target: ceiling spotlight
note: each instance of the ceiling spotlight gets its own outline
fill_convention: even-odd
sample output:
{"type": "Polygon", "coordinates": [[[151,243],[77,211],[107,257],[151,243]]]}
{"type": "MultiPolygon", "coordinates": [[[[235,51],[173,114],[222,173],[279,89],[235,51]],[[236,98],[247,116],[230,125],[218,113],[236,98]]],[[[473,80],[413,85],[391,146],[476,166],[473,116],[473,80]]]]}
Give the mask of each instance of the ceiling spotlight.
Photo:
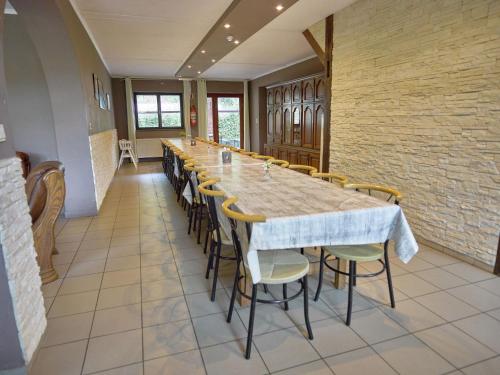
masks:
{"type": "Polygon", "coordinates": [[[197,74],[201,74],[201,71],[197,71],[197,74]]]}
{"type": "Polygon", "coordinates": [[[201,53],[204,54],[206,53],[206,50],[201,50],[201,53]]]}
{"type": "Polygon", "coordinates": [[[238,45],[240,43],[239,40],[235,40],[234,43],[234,44],[238,45]]]}
{"type": "Polygon", "coordinates": [[[278,11],[282,11],[284,8],[284,6],[280,4],[276,6],[276,10],[278,11]]]}
{"type": "Polygon", "coordinates": [[[232,42],[234,39],[235,38],[231,35],[228,35],[226,38],[226,39],[228,42],[232,42]]]}
{"type": "Polygon", "coordinates": [[[232,26],[230,24],[226,23],[225,25],[224,23],[224,28],[227,29],[228,29],[232,26]]]}
{"type": "Polygon", "coordinates": [[[189,70],[190,69],[193,67],[190,65],[187,66],[189,70]]]}
{"type": "Polygon", "coordinates": [[[216,62],[216,59],[212,59],[211,62],[214,63],[216,62]]]}

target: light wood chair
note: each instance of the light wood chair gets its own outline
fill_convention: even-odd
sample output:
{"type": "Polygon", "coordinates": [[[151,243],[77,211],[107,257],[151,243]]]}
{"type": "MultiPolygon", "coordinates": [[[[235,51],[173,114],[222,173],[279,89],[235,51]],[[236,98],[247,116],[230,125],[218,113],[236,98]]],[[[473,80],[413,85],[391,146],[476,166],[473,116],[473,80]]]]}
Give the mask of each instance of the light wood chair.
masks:
{"type": "Polygon", "coordinates": [[[285,160],[275,159],[271,159],[270,161],[272,164],[279,165],[279,166],[284,168],[288,168],[290,164],[289,163],[289,162],[285,160]]]}
{"type": "Polygon", "coordinates": [[[251,155],[252,158],[262,160],[274,160],[274,157],[265,155],[253,154],[255,155],[251,155]]]}
{"type": "Polygon", "coordinates": [[[251,239],[251,224],[265,222],[267,217],[260,215],[249,215],[238,212],[230,208],[238,201],[237,197],[229,197],[222,205],[222,211],[228,218],[231,224],[231,234],[237,260],[237,265],[227,320],[230,324],[237,292],[251,301],[250,313],[245,358],[249,359],[251,354],[253,331],[256,306],[256,302],[276,304],[284,304],[284,308],[288,311],[288,302],[298,297],[303,293],[304,307],[304,315],[309,339],[313,339],[312,329],[309,320],[308,295],[308,283],[307,279],[309,268],[309,262],[306,257],[291,250],[268,250],[259,252],[259,261],[261,273],[261,279],[259,283],[252,283],[252,292],[251,297],[241,290],[240,281],[245,278],[248,272],[244,271],[244,275],[240,276],[240,266],[243,265],[248,271],[248,264],[246,258],[243,254],[240,240],[237,231],[237,226],[239,222],[245,225],[247,238],[251,239]],[[269,285],[281,284],[283,291],[283,299],[257,299],[258,284],[269,285]],[[301,289],[292,296],[287,297],[287,284],[296,281],[301,284],[301,289]]]}
{"type": "MultiPolygon", "coordinates": [[[[395,308],[395,303],[389,259],[388,250],[388,246],[389,240],[386,240],[382,247],[378,244],[351,245],[335,246],[326,246],[321,248],[320,268],[319,275],[319,281],[314,300],[317,301],[321,291],[323,279],[324,266],[342,275],[348,276],[348,303],[346,323],[349,326],[351,322],[353,287],[356,286],[356,279],[359,277],[374,277],[386,272],[388,284],[391,307],[395,308]],[[357,274],[357,262],[369,262],[377,261],[383,266],[380,270],[374,273],[362,274],[357,274]],[[349,262],[349,271],[347,273],[329,264],[328,261],[332,256],[341,261],[349,262]]],[[[389,187],[371,184],[364,183],[360,184],[345,184],[343,188],[361,191],[367,191],[371,196],[374,191],[388,196],[383,199],[391,202],[393,198],[395,204],[399,204],[402,198],[402,194],[397,190],[389,187]]]]}
{"type": "Polygon", "coordinates": [[[119,161],[117,169],[120,169],[124,159],[129,158],[131,159],[136,169],[137,169],[138,160],[133,148],[132,142],[128,140],[124,139],[120,139],[122,140],[119,140],[119,147],[121,152],[119,161]]]}
{"type": "Polygon", "coordinates": [[[306,174],[310,175],[313,173],[318,173],[317,168],[311,166],[305,165],[295,164],[291,164],[287,167],[292,170],[293,170],[306,174]]]}
{"type": "Polygon", "coordinates": [[[314,178],[319,178],[327,181],[331,183],[336,183],[342,186],[348,181],[348,178],[345,176],[333,173],[323,173],[315,172],[310,175],[314,178]]]}

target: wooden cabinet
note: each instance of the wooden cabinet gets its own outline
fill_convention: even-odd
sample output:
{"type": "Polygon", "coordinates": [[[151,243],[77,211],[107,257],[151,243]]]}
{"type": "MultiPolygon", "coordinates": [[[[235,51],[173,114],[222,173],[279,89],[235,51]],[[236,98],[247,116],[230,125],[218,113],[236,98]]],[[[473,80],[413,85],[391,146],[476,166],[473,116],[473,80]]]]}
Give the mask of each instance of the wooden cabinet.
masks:
{"type": "Polygon", "coordinates": [[[317,75],[267,87],[266,97],[267,107],[267,142],[264,146],[265,153],[279,159],[286,160],[293,164],[305,164],[319,168],[320,160],[321,137],[324,124],[324,100],[326,96],[326,88],[324,75],[317,75]]]}

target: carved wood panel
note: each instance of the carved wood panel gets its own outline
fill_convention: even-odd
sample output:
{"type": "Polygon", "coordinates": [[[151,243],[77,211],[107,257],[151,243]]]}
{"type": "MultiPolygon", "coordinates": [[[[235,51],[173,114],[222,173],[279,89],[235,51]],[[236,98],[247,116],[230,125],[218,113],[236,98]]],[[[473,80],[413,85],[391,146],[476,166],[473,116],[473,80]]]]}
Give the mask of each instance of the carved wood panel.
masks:
{"type": "Polygon", "coordinates": [[[286,144],[293,144],[293,131],[292,122],[291,107],[288,106],[283,108],[283,143],[286,144]]]}
{"type": "Polygon", "coordinates": [[[314,130],[313,132],[314,136],[313,148],[318,149],[318,151],[321,147],[321,138],[322,130],[324,122],[324,108],[322,104],[316,104],[315,106],[314,119],[314,130]]]}
{"type": "Polygon", "coordinates": [[[309,79],[304,81],[303,80],[302,93],[302,101],[310,101],[314,100],[314,79],[309,79]]]}
{"type": "Polygon", "coordinates": [[[302,111],[302,147],[312,148],[313,146],[314,138],[313,109],[314,111],[313,104],[304,104],[302,111]]]}

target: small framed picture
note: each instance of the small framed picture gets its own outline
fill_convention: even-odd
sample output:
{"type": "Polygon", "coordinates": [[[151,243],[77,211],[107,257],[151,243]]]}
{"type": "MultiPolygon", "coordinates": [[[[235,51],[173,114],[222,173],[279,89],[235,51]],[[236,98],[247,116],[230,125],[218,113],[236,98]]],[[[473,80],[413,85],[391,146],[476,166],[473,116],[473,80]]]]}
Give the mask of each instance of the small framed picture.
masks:
{"type": "Polygon", "coordinates": [[[92,73],[93,82],[94,96],[95,100],[99,101],[99,93],[98,80],[97,75],[93,74],[92,73]]]}
{"type": "Polygon", "coordinates": [[[107,110],[110,111],[111,111],[111,98],[109,93],[107,93],[106,96],[107,110]]]}
{"type": "Polygon", "coordinates": [[[99,97],[99,107],[102,109],[106,109],[106,97],[104,91],[102,82],[98,79],[99,97]]]}

